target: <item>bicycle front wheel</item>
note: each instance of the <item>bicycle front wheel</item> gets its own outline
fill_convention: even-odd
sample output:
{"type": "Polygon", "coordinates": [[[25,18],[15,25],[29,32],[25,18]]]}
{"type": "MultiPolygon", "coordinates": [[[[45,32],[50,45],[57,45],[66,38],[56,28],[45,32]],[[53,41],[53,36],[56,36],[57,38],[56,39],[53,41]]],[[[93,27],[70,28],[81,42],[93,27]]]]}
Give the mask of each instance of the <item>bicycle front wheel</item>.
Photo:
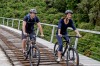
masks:
{"type": "Polygon", "coordinates": [[[77,51],[73,48],[69,48],[66,55],[67,55],[66,58],[67,56],[66,64],[67,62],[67,66],[79,66],[79,56],[77,51]]]}
{"type": "Polygon", "coordinates": [[[40,60],[40,53],[39,49],[35,44],[31,49],[31,61],[33,65],[34,66],[39,66],[40,60]]]}
{"type": "Polygon", "coordinates": [[[59,45],[57,41],[54,46],[54,53],[55,61],[58,57],[58,53],[59,45]]]}

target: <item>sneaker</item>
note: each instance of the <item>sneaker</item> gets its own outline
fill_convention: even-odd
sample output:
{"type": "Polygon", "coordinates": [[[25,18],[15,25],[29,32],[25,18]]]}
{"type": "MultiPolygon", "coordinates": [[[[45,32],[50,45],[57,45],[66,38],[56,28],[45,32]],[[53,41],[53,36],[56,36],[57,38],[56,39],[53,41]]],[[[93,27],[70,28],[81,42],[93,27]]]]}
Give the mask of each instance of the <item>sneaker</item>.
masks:
{"type": "Polygon", "coordinates": [[[55,61],[60,62],[62,60],[59,58],[55,61]]]}
{"type": "Polygon", "coordinates": [[[23,52],[23,54],[26,58],[26,52],[23,52]]]}

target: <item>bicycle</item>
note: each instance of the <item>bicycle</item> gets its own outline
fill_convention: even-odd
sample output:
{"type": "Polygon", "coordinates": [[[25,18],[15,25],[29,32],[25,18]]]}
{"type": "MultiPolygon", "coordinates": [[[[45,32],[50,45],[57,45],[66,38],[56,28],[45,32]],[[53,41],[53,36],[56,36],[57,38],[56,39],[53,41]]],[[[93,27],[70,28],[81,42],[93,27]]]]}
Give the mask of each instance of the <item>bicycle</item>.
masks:
{"type": "Polygon", "coordinates": [[[26,52],[24,56],[25,61],[26,60],[29,59],[30,65],[31,66],[39,66],[40,60],[40,51],[38,47],[36,45],[36,35],[33,35],[34,38],[31,39],[30,34],[27,35],[26,48],[26,52]]]}
{"type": "MultiPolygon", "coordinates": [[[[68,36],[69,38],[69,44],[67,41],[63,41],[63,49],[61,55],[63,56],[60,58],[64,57],[65,53],[66,55],[66,62],[67,66],[72,66],[70,64],[72,64],[76,66],[79,66],[79,56],[77,51],[74,47],[74,46],[71,45],[70,38],[72,37],[77,38],[81,38],[77,36],[68,36]],[[73,62],[71,62],[71,61],[72,61],[73,62]],[[70,62],[70,63],[69,63],[69,62],[70,62]]],[[[57,55],[58,51],[59,46],[57,41],[54,46],[54,52],[55,60],[59,57],[57,56],[58,54],[57,55]]],[[[61,37],[66,37],[64,35],[61,37]]],[[[58,61],[58,63],[59,63],[59,62],[58,61]]]]}

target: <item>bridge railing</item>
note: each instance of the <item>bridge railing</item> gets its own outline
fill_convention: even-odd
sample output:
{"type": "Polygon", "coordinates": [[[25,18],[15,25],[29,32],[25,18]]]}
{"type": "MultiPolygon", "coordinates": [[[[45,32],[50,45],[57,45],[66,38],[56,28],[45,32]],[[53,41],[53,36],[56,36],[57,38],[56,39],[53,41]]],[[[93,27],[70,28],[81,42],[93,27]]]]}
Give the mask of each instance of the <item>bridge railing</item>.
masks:
{"type": "MultiPolygon", "coordinates": [[[[15,28],[19,30],[21,30],[21,27],[22,27],[22,22],[24,21],[19,19],[13,19],[13,18],[5,18],[5,17],[0,17],[0,24],[5,25],[10,27],[15,28]]],[[[49,38],[50,40],[47,41],[50,41],[52,43],[54,39],[54,36],[55,36],[55,31],[57,29],[57,25],[47,24],[46,23],[41,23],[42,26],[49,26],[49,27],[47,27],[46,28],[44,27],[44,29],[48,30],[49,32],[51,32],[51,35],[49,35],[49,38]]],[[[100,47],[100,39],[98,39],[98,41],[92,40],[88,38],[88,39],[84,39],[83,37],[82,39],[84,42],[81,41],[81,42],[79,42],[79,46],[80,46],[80,44],[83,45],[83,48],[80,49],[83,49],[85,47],[89,48],[89,47],[87,47],[87,43],[91,43],[92,42],[95,43],[94,45],[98,45],[100,47]],[[85,42],[86,41],[86,42],[85,42]]],[[[91,30],[78,29],[80,31],[85,33],[89,33],[89,34],[98,35],[100,36],[100,32],[99,31],[91,31],[91,30]]],[[[91,52],[92,54],[97,54],[98,56],[100,56],[100,53],[98,53],[90,50],[90,52],[89,51],[86,52],[90,53],[91,56],[91,52]]],[[[77,48],[78,39],[75,39],[75,45],[74,46],[75,48],[77,48]]],[[[36,35],[38,35],[39,34],[39,29],[37,28],[36,35]]],[[[92,50],[94,49],[98,49],[98,47],[92,48],[92,50]]],[[[84,52],[86,49],[81,51],[84,52]]],[[[67,28],[72,30],[71,28],[67,28]]],[[[100,49],[98,50],[100,52],[100,49]]],[[[97,57],[97,60],[98,60],[98,57],[97,57]]],[[[100,59],[100,57],[99,58],[100,59]]],[[[48,33],[48,32],[47,32],[48,33]]],[[[47,34],[48,35],[48,34],[47,34]]],[[[88,55],[87,55],[88,56],[88,55]]],[[[95,58],[94,59],[95,59],[95,58]]]]}

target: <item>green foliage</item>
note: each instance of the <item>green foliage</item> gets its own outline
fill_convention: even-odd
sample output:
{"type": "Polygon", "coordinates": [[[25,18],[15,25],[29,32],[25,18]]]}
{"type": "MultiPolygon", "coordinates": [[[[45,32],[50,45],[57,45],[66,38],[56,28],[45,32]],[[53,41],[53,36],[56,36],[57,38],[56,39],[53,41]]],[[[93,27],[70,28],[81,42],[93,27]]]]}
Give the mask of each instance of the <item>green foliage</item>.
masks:
{"type": "Polygon", "coordinates": [[[70,9],[74,11],[75,12],[77,12],[77,3],[80,3],[80,0],[66,0],[66,5],[67,3],[66,7],[67,5],[67,9],[70,9]]]}
{"type": "MultiPolygon", "coordinates": [[[[66,9],[70,9],[73,10],[74,14],[73,15],[73,19],[76,25],[76,27],[84,29],[94,30],[96,31],[100,31],[100,0],[0,0],[0,16],[3,17],[16,18],[23,19],[24,16],[30,12],[28,11],[32,8],[36,8],[38,12],[37,16],[38,16],[41,22],[51,24],[55,24],[57,25],[59,21],[60,18],[64,16],[64,13],[66,9]],[[48,1],[50,2],[45,2],[48,1]]],[[[84,54],[85,55],[100,61],[100,54],[97,53],[100,52],[100,35],[96,35],[88,33],[80,32],[81,33],[83,37],[79,39],[78,49],[80,53],[84,54]]],[[[52,27],[44,26],[43,27],[44,32],[45,36],[45,39],[49,41],[50,41],[50,37],[52,29],[52,27]]],[[[70,30],[68,30],[70,34],[71,35],[75,35],[75,33],[70,30]]],[[[14,22],[14,28],[18,28],[17,24],[19,23],[17,21],[16,24],[14,22]]],[[[53,38],[56,38],[52,41],[55,42],[57,42],[56,37],[53,38]]],[[[7,20],[5,20],[5,25],[7,25],[7,20]]],[[[8,22],[10,22],[9,26],[13,26],[11,24],[11,21],[8,22]]],[[[1,20],[2,21],[0,18],[0,24],[2,23],[1,20]]],[[[55,35],[56,33],[57,28],[55,31],[55,35]]],[[[20,30],[21,28],[22,26],[20,26],[20,30]]],[[[21,24],[22,25],[22,21],[21,24]]]]}
{"type": "Polygon", "coordinates": [[[82,22],[79,26],[79,28],[84,29],[90,29],[90,30],[94,28],[94,26],[90,23],[86,23],[82,22]]]}
{"type": "Polygon", "coordinates": [[[94,30],[96,31],[100,31],[100,26],[95,26],[94,30]]]}
{"type": "Polygon", "coordinates": [[[87,17],[85,18],[87,21],[88,23],[88,21],[94,25],[96,25],[100,26],[100,1],[96,0],[82,0],[81,3],[78,4],[78,7],[80,11],[80,13],[86,14],[87,17]]]}
{"type": "Polygon", "coordinates": [[[53,7],[56,8],[61,12],[65,12],[66,8],[66,0],[54,0],[54,2],[53,7]]]}

